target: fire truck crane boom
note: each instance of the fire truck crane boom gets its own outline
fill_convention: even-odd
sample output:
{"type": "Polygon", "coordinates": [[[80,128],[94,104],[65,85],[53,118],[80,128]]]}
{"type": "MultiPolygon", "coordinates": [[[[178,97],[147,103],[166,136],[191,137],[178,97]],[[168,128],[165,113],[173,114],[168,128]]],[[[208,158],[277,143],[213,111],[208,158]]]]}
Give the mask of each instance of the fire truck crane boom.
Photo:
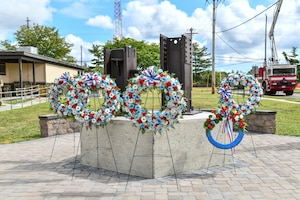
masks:
{"type": "Polygon", "coordinates": [[[283,0],[278,0],[275,11],[273,16],[273,20],[269,33],[269,37],[271,45],[271,57],[270,59],[271,63],[278,63],[278,58],[276,46],[274,37],[274,33],[275,25],[276,25],[279,14],[283,0]]]}
{"type": "MultiPolygon", "coordinates": [[[[280,64],[278,58],[275,42],[274,35],[274,31],[277,21],[283,0],[279,0],[276,2],[276,6],[271,27],[269,33],[269,37],[271,45],[271,56],[269,65],[267,65],[265,57],[264,67],[253,66],[252,70],[255,76],[262,85],[265,94],[275,95],[278,91],[282,91],[287,95],[292,95],[296,87],[297,83],[297,66],[288,64],[280,64]]],[[[266,56],[266,51],[265,54],[266,56]]]]}

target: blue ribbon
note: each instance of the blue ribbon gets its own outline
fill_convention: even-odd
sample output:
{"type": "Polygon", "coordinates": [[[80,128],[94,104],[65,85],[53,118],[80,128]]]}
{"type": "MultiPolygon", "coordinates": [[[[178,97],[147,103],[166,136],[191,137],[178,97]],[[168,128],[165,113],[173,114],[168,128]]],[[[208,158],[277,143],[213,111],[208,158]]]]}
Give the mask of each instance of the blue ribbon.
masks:
{"type": "Polygon", "coordinates": [[[85,79],[84,84],[87,86],[95,86],[101,81],[97,78],[99,77],[93,74],[87,73],[85,75],[85,79]]]}
{"type": "Polygon", "coordinates": [[[59,81],[63,81],[63,84],[68,83],[70,80],[68,72],[64,72],[59,79],[59,81]]]}
{"type": "Polygon", "coordinates": [[[151,66],[149,67],[144,71],[143,72],[143,77],[147,78],[146,79],[146,81],[145,81],[147,86],[148,86],[154,83],[158,84],[160,81],[159,73],[158,75],[155,71],[155,66],[151,66]]]}
{"type": "Polygon", "coordinates": [[[223,99],[227,100],[230,99],[232,93],[230,89],[224,88],[220,88],[218,93],[223,97],[223,99]]]}

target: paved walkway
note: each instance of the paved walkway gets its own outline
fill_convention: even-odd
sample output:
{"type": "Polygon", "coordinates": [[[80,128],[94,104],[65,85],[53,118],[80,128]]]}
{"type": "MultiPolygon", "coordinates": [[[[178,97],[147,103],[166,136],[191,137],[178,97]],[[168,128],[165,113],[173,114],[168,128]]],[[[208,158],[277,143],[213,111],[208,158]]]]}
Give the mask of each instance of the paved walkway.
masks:
{"type": "MultiPolygon", "coordinates": [[[[9,110],[21,108],[25,107],[30,106],[41,103],[48,101],[48,98],[44,97],[40,97],[42,98],[35,98],[31,100],[26,101],[26,102],[15,104],[10,104],[9,102],[9,98],[6,98],[6,101],[9,103],[2,103],[4,104],[0,106],[0,111],[4,111],[9,110]]],[[[3,99],[0,99],[1,100],[3,101],[5,98],[1,98],[3,99]]]]}
{"type": "MultiPolygon", "coordinates": [[[[122,175],[118,178],[116,173],[106,171],[80,165],[80,154],[76,153],[79,139],[78,133],[13,144],[0,145],[0,199],[6,200],[64,199],[80,200],[99,199],[110,199],[119,200],[123,199],[134,200],[168,199],[173,200],[216,199],[228,199],[232,200],[237,199],[245,200],[252,199],[300,199],[300,137],[281,136],[268,134],[247,134],[242,142],[235,150],[234,157],[235,163],[231,165],[200,170],[182,175],[178,175],[177,180],[173,176],[156,179],[146,179],[135,177],[130,177],[127,183],[127,175],[122,175]]],[[[230,154],[230,149],[225,152],[230,154]]]]}

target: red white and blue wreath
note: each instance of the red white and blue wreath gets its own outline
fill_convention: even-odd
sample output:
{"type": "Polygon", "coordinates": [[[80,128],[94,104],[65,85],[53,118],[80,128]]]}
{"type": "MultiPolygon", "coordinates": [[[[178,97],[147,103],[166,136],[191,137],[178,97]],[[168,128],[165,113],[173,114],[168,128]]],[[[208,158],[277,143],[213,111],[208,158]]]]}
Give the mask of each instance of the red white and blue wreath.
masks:
{"type": "Polygon", "coordinates": [[[222,149],[228,149],[233,148],[239,144],[242,141],[247,124],[244,120],[244,115],[247,115],[253,112],[258,107],[262,97],[263,91],[259,83],[253,76],[249,75],[244,75],[239,73],[237,74],[232,74],[222,80],[220,87],[218,92],[220,96],[221,108],[212,112],[204,123],[204,127],[206,130],[206,135],[210,143],[216,147],[222,149]],[[246,103],[238,103],[233,100],[231,88],[239,86],[249,87],[249,97],[246,103]],[[219,143],[212,135],[212,131],[216,124],[224,120],[222,131],[228,135],[230,143],[226,144],[219,143]],[[232,132],[233,128],[230,127],[231,121],[233,125],[238,131],[238,136],[233,140],[232,132]]]}
{"type": "Polygon", "coordinates": [[[72,111],[73,110],[69,109],[67,102],[66,104],[66,98],[65,96],[69,90],[69,89],[73,84],[74,78],[75,80],[74,76],[69,74],[68,72],[64,72],[59,78],[55,79],[54,83],[50,86],[49,93],[49,99],[51,107],[60,117],[68,117],[72,116],[72,111]]]}
{"type": "Polygon", "coordinates": [[[73,86],[67,96],[69,103],[69,107],[72,111],[72,113],[77,121],[83,124],[89,125],[99,126],[103,126],[107,124],[111,119],[115,117],[116,113],[119,111],[122,100],[120,96],[119,89],[114,81],[108,76],[103,75],[98,72],[93,73],[87,73],[75,79],[73,86]],[[104,102],[102,106],[99,110],[91,110],[87,108],[87,105],[92,92],[93,91],[99,91],[100,89],[104,95],[104,102]]]}
{"type": "Polygon", "coordinates": [[[186,109],[186,102],[184,96],[184,92],[181,88],[180,82],[175,78],[166,72],[160,69],[156,70],[156,69],[153,65],[145,70],[139,75],[129,80],[126,90],[123,95],[123,111],[127,114],[124,116],[133,121],[134,125],[138,127],[142,132],[154,130],[159,132],[170,127],[174,127],[174,124],[178,122],[178,117],[182,116],[182,112],[186,109]],[[165,99],[165,104],[163,108],[159,111],[148,112],[147,109],[142,107],[141,93],[152,89],[157,89],[164,93],[165,99]]]}
{"type": "Polygon", "coordinates": [[[220,100],[221,104],[230,110],[236,110],[243,113],[244,115],[248,115],[249,114],[256,110],[256,109],[259,105],[262,98],[263,92],[263,91],[260,84],[257,79],[256,79],[251,75],[246,75],[238,73],[236,74],[231,74],[226,78],[224,78],[220,84],[219,92],[220,96],[220,100]],[[249,88],[249,97],[245,103],[238,103],[233,100],[231,88],[238,87],[238,86],[242,86],[246,88],[249,88]]]}

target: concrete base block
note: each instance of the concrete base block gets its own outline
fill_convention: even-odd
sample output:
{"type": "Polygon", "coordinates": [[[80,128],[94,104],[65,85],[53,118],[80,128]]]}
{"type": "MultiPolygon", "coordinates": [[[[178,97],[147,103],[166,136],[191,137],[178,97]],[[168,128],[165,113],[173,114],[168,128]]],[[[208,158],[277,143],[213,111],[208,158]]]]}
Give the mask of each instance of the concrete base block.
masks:
{"type": "Polygon", "coordinates": [[[99,127],[83,128],[81,135],[81,163],[85,165],[137,176],[148,178],[157,178],[170,175],[174,175],[173,165],[177,174],[203,169],[214,166],[222,166],[225,164],[232,164],[232,158],[231,154],[224,154],[224,150],[218,149],[212,146],[207,139],[203,124],[209,114],[208,111],[194,115],[184,115],[183,119],[179,119],[180,123],[175,125],[175,129],[171,129],[161,133],[149,132],[142,134],[137,128],[132,126],[132,122],[123,117],[117,117],[105,128],[99,127]]]}

